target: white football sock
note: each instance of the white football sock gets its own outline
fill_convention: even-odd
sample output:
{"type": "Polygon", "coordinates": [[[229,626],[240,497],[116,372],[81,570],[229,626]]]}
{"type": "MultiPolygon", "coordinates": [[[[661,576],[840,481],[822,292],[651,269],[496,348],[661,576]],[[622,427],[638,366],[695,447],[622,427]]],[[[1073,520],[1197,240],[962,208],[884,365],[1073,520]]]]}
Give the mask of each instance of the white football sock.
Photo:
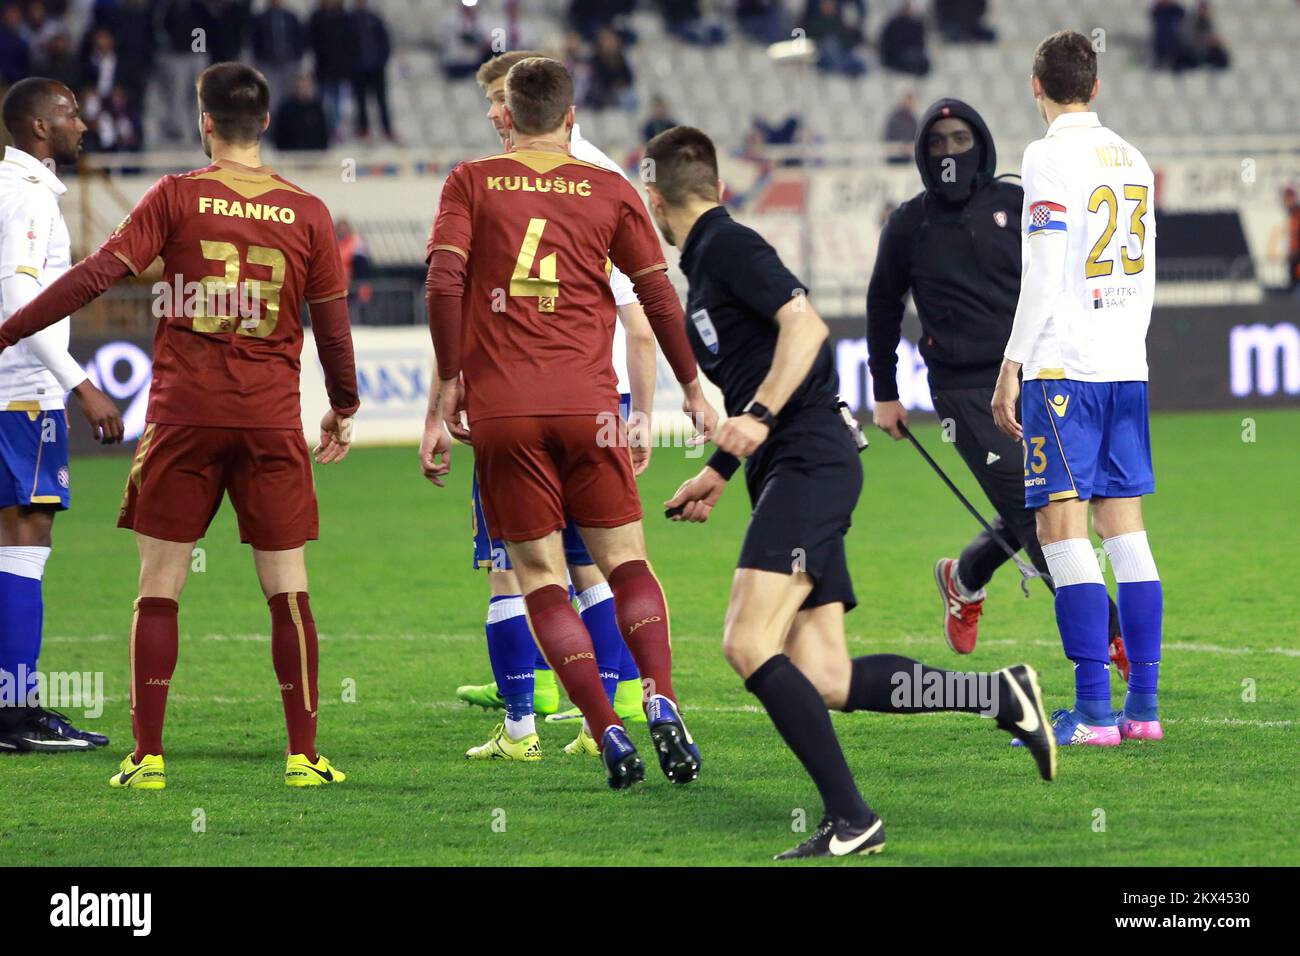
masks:
{"type": "Polygon", "coordinates": [[[1146,531],[1128,533],[1103,540],[1103,548],[1111,563],[1117,583],[1128,583],[1152,581],[1159,581],[1159,576],[1149,545],[1146,531]]]}

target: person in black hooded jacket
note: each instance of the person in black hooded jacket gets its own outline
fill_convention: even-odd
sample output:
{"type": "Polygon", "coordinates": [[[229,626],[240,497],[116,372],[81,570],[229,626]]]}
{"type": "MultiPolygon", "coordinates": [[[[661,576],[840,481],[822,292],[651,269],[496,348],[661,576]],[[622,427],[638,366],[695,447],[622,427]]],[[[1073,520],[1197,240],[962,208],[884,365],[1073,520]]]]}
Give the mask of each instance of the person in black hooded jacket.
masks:
{"type": "MultiPolygon", "coordinates": [[[[895,379],[905,295],[911,293],[923,328],[918,346],[927,366],[933,406],[942,421],[950,422],[955,446],[998,514],[992,525],[1012,548],[1023,548],[1036,569],[1048,572],[1037,538],[1034,513],[1025,507],[1022,446],[995,427],[989,405],[1020,294],[1022,188],[996,176],[996,149],[985,122],[971,106],[957,99],[940,99],[929,108],[918,126],[914,153],[925,189],[893,211],[883,228],[867,297],[867,339],[875,402],[873,421],[898,441],[908,420],[895,379]]],[[[944,634],[956,653],[969,653],[975,646],[987,582],[1009,557],[989,534],[981,530],[956,560],[942,557],[935,566],[935,579],[944,600],[944,634]]],[[[1112,658],[1126,672],[1116,607],[1111,601],[1112,658]]]]}

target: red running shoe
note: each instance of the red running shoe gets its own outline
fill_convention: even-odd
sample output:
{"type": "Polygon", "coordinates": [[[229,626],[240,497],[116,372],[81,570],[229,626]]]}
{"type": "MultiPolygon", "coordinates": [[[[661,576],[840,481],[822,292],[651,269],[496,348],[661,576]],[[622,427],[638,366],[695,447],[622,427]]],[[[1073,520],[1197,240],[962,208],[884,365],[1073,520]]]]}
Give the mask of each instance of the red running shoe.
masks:
{"type": "Polygon", "coordinates": [[[1109,647],[1109,658],[1127,685],[1130,669],[1130,664],[1127,657],[1123,639],[1120,634],[1116,634],[1111,637],[1109,647]]]}
{"type": "Polygon", "coordinates": [[[944,604],[944,632],[948,643],[954,652],[961,654],[970,654],[976,645],[978,634],[978,623],[984,603],[984,591],[978,598],[970,599],[963,597],[956,584],[957,560],[944,558],[935,565],[935,579],[944,604]]]}

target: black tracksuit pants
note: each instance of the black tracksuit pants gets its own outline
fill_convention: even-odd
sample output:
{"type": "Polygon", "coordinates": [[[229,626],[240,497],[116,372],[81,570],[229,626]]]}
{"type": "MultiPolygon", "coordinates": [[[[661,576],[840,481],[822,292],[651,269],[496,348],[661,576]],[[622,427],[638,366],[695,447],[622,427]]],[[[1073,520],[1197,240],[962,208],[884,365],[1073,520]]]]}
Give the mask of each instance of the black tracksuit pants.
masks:
{"type": "MultiPolygon", "coordinates": [[[[1048,568],[1037,538],[1035,512],[1025,506],[1023,450],[1020,442],[1001,433],[994,423],[991,410],[993,387],[933,390],[932,402],[941,422],[951,420],[956,449],[977,480],[997,515],[990,523],[1013,549],[1024,550],[1031,564],[1042,573],[1048,573],[1048,568]]],[[[963,584],[972,591],[983,588],[1009,557],[987,531],[981,529],[959,556],[958,573],[963,584]]],[[[1110,634],[1119,634],[1117,609],[1112,599],[1110,607],[1110,634]]]]}

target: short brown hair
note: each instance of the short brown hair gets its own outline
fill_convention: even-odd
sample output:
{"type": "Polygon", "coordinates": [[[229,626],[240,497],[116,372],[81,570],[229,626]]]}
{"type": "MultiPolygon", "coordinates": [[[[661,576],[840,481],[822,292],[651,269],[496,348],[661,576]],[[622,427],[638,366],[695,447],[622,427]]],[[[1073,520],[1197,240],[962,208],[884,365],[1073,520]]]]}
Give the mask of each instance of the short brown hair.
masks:
{"type": "Polygon", "coordinates": [[[528,57],[513,65],[508,71],[506,81],[506,103],[514,129],[527,136],[553,132],[561,125],[568,110],[574,103],[574,85],[571,75],[561,62],[545,57],[528,57]]]}
{"type": "Polygon", "coordinates": [[[545,54],[535,51],[522,50],[518,51],[509,51],[486,61],[477,69],[476,81],[485,92],[496,81],[505,77],[511,67],[522,60],[537,57],[544,57],[545,54]]]}
{"type": "Polygon", "coordinates": [[[249,143],[259,141],[263,128],[263,121],[269,110],[269,86],[264,76],[250,65],[234,62],[222,62],[210,66],[201,73],[196,84],[200,109],[212,117],[217,135],[223,140],[233,143],[249,143]]]}
{"type": "Polygon", "coordinates": [[[1060,104],[1089,103],[1097,75],[1097,54],[1088,38],[1075,31],[1066,30],[1052,34],[1042,41],[1036,50],[1032,71],[1048,98],[1060,104]]]}
{"type": "Polygon", "coordinates": [[[685,126],[675,126],[658,134],[645,146],[645,158],[652,162],[646,181],[656,187],[670,206],[681,207],[694,198],[718,202],[718,166],[715,146],[709,137],[699,129],[685,126]]]}

